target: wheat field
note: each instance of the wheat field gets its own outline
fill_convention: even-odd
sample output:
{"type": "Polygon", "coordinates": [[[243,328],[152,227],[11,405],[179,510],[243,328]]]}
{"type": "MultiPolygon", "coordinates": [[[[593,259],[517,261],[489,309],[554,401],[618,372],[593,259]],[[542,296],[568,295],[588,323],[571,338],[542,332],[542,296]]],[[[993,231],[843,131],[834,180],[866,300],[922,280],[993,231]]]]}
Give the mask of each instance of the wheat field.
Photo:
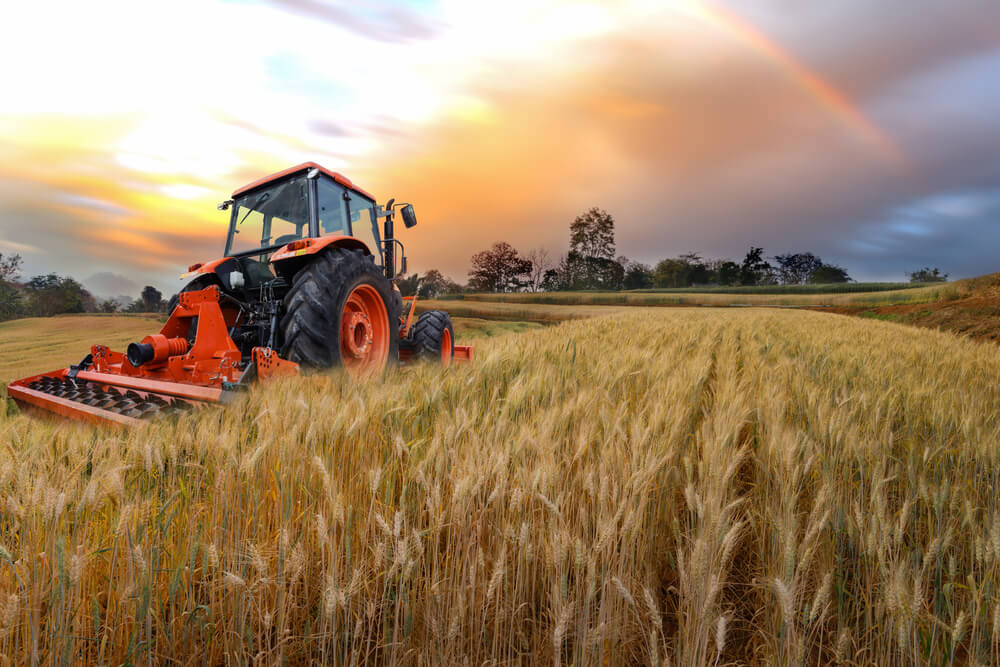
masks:
{"type": "Polygon", "coordinates": [[[414,366],[358,385],[335,373],[266,386],[227,408],[120,432],[7,415],[0,416],[0,661],[4,664],[539,664],[568,665],[995,664],[1000,661],[1000,349],[943,333],[821,313],[759,310],[642,309],[484,340],[473,367],[414,366]]]}

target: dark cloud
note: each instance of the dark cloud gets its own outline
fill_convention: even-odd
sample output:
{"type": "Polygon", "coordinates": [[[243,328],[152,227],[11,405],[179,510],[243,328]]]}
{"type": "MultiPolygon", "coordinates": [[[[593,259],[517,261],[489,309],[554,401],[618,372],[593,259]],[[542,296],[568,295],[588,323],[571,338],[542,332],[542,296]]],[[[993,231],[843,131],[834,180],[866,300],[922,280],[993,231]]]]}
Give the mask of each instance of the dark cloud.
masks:
{"type": "Polygon", "coordinates": [[[784,0],[727,0],[727,6],[833,81],[851,95],[864,97],[878,94],[886,82],[906,78],[1000,47],[1000,4],[989,0],[972,0],[958,4],[929,0],[843,0],[821,3],[803,3],[784,0]]]}
{"type": "Polygon", "coordinates": [[[852,236],[831,244],[832,254],[849,261],[862,262],[869,267],[870,276],[882,279],[902,279],[906,273],[924,266],[937,266],[953,277],[968,277],[994,272],[999,268],[995,250],[1000,244],[1000,187],[990,190],[959,191],[944,195],[937,195],[887,211],[883,219],[858,226],[852,236]]]}
{"type": "Polygon", "coordinates": [[[439,26],[424,16],[410,9],[386,3],[365,3],[348,5],[344,3],[319,0],[269,0],[276,6],[313,18],[328,22],[355,33],[375,40],[387,42],[403,42],[433,38],[439,31],[439,26]]]}

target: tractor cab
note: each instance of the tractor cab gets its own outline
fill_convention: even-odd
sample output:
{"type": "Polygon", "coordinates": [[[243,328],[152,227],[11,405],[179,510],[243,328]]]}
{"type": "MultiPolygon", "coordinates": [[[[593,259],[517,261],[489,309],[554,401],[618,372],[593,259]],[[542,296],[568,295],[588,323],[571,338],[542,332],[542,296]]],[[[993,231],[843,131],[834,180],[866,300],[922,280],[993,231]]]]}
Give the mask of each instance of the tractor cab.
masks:
{"type": "MultiPolygon", "coordinates": [[[[220,205],[220,209],[232,209],[224,254],[228,257],[259,257],[263,264],[286,258],[288,244],[295,244],[294,252],[335,241],[342,246],[347,239],[354,241],[345,245],[362,248],[390,279],[406,270],[402,246],[393,236],[394,199],[383,208],[377,205],[373,196],[356,186],[347,178],[313,163],[305,163],[254,182],[234,192],[232,199],[220,205]],[[399,246],[399,253],[394,252],[395,246],[399,246]]],[[[412,227],[416,222],[411,205],[403,205],[401,211],[405,226],[412,227]]]]}

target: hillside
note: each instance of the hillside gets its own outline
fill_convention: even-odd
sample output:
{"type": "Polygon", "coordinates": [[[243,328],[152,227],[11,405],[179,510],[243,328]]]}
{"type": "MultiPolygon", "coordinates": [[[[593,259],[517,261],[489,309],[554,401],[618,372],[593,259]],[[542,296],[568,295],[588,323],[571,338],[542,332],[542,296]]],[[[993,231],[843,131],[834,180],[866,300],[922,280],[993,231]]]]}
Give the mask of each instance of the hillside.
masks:
{"type": "Polygon", "coordinates": [[[830,309],[834,312],[949,331],[979,339],[1000,342],[1000,272],[976,278],[954,282],[934,301],[916,304],[902,304],[867,307],[863,306],[838,307],[830,309]]]}

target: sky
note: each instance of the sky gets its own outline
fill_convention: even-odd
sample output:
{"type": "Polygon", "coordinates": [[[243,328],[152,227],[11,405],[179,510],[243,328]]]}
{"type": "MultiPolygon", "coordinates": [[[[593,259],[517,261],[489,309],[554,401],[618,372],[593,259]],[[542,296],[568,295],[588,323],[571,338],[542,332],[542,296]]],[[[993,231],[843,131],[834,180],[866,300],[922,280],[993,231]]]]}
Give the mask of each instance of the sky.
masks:
{"type": "Polygon", "coordinates": [[[308,159],[344,174],[383,203],[391,197],[413,203],[420,224],[401,233],[413,271],[435,268],[464,281],[472,254],[502,239],[522,251],[542,247],[555,257],[567,250],[569,223],[589,207],[602,207],[615,218],[619,254],[646,263],[692,251],[712,258],[740,258],[752,244],[770,255],[809,250],[861,280],[904,280],[906,272],[929,264],[958,278],[1000,271],[1000,8],[996,0],[836,0],[628,0],[573,2],[560,0],[345,2],[334,0],[178,0],[160,4],[95,0],[91,2],[18,3],[7,8],[0,48],[0,253],[22,255],[25,276],[52,271],[101,285],[105,293],[150,283],[172,293],[189,264],[221,256],[228,216],[215,207],[241,185],[308,159]]]}

